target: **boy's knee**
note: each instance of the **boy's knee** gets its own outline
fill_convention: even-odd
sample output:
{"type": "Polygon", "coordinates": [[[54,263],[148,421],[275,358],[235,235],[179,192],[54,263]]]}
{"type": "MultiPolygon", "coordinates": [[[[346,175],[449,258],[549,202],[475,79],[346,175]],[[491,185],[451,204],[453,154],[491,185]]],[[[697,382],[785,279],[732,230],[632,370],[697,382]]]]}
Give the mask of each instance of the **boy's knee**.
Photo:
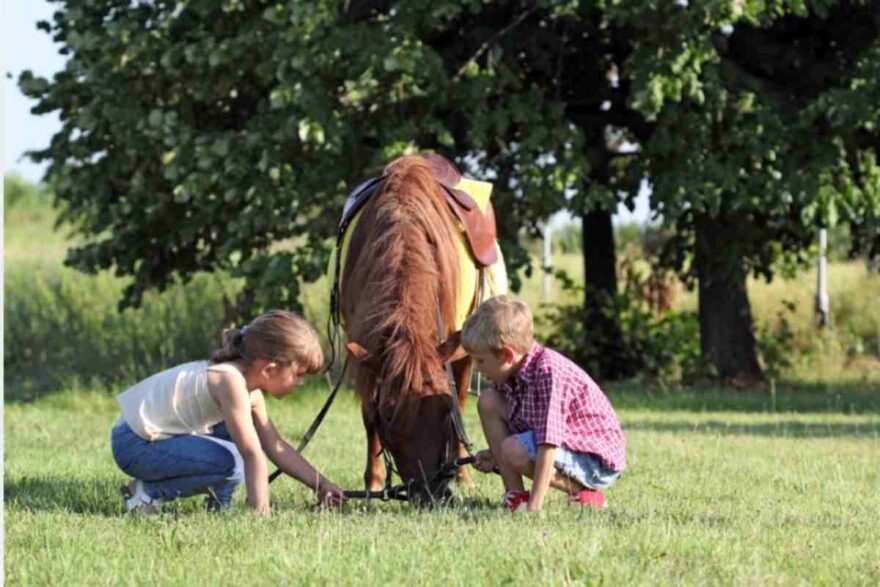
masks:
{"type": "Polygon", "coordinates": [[[502,442],[501,449],[502,457],[508,466],[518,472],[522,472],[526,470],[529,464],[529,456],[525,446],[521,440],[516,436],[509,436],[502,442]]]}
{"type": "Polygon", "coordinates": [[[478,412],[481,418],[496,416],[506,417],[506,405],[505,400],[501,393],[491,388],[482,392],[479,397],[477,402],[478,412]]]}

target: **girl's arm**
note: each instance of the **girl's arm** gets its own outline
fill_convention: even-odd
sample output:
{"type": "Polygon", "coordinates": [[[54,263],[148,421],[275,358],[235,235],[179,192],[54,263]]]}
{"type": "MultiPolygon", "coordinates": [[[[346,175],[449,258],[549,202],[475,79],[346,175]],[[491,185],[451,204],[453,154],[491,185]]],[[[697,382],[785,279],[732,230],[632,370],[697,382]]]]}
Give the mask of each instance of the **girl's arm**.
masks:
{"type": "Polygon", "coordinates": [[[262,447],[269,459],[284,473],[298,480],[317,493],[321,500],[331,505],[338,505],[343,501],[342,491],[322,475],[283,438],[269,418],[264,398],[261,392],[253,392],[252,397],[252,413],[254,425],[262,447]]]}
{"type": "Polygon", "coordinates": [[[248,391],[238,378],[223,372],[208,372],[209,389],[214,397],[220,404],[228,430],[243,459],[248,499],[250,506],[259,514],[269,514],[268,471],[258,435],[252,418],[248,391]]]}

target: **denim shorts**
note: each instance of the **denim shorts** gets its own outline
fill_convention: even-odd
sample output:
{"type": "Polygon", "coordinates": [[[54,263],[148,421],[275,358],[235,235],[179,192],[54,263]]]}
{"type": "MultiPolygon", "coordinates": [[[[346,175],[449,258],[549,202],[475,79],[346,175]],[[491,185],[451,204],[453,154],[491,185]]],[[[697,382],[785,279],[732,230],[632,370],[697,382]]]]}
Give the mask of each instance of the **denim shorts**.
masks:
{"type": "MultiPolygon", "coordinates": [[[[572,451],[560,445],[556,450],[554,466],[557,470],[585,487],[593,489],[601,489],[609,487],[616,481],[620,473],[609,468],[602,464],[601,460],[594,454],[572,451]]],[[[521,441],[526,449],[530,460],[535,462],[537,454],[537,447],[533,430],[513,435],[521,441]]]]}
{"type": "Polygon", "coordinates": [[[230,505],[235,488],[245,479],[243,461],[236,446],[229,438],[228,431],[223,423],[214,426],[212,435],[179,435],[160,440],[148,441],[138,436],[121,417],[111,431],[111,448],[114,459],[121,470],[128,475],[144,482],[144,491],[152,498],[167,500],[209,492],[216,503],[208,503],[211,509],[222,509],[230,505]]]}

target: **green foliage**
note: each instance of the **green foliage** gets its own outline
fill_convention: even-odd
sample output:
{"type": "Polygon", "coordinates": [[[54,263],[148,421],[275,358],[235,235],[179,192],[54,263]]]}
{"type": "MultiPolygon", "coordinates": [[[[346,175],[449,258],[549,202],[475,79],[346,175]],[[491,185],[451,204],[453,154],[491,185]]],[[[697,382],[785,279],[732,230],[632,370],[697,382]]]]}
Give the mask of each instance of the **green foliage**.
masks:
{"type": "Polygon", "coordinates": [[[50,197],[44,189],[29,182],[14,174],[3,176],[4,217],[7,223],[11,222],[16,223],[33,219],[33,213],[43,212],[49,209],[50,197]]]}
{"type": "Polygon", "coordinates": [[[140,308],[117,312],[116,305],[123,283],[108,276],[86,276],[67,269],[52,271],[19,266],[5,274],[4,388],[7,399],[27,399],[60,389],[75,382],[82,387],[114,390],[175,364],[191,360],[206,359],[218,345],[223,316],[222,296],[232,294],[233,283],[225,283],[212,276],[202,276],[183,286],[174,286],[161,295],[150,294],[140,308]]]}
{"type": "Polygon", "coordinates": [[[496,180],[502,244],[514,271],[529,260],[517,241],[520,228],[558,209],[583,168],[579,133],[564,122],[560,105],[546,99],[545,90],[520,75],[513,52],[491,50],[485,63],[480,47],[491,34],[478,11],[484,7],[463,3],[409,2],[393,8],[330,2],[297,2],[267,6],[254,2],[116,3],[64,0],[50,22],[40,24],[70,57],[65,68],[50,81],[24,71],[18,82],[25,94],[38,101],[37,113],[60,111],[63,125],[49,146],[32,154],[36,160],[49,162],[48,179],[64,209],[63,221],[74,225],[84,241],[71,249],[66,263],[89,273],[107,269],[134,278],[124,291],[122,306],[138,304],[144,292],[205,271],[226,271],[245,279],[251,305],[297,307],[301,283],[314,280],[325,265],[328,238],[333,236],[345,194],[395,156],[430,147],[456,159],[471,175],[496,180]],[[455,44],[442,41],[441,36],[466,25],[472,31],[455,44]],[[272,243],[293,238],[300,244],[294,251],[279,252],[272,243]]]}
{"type": "MultiPolygon", "coordinates": [[[[817,228],[843,222],[853,225],[858,247],[869,252],[878,240],[876,146],[880,90],[875,73],[880,64],[880,26],[874,17],[880,5],[876,1],[791,4],[786,2],[642,6],[626,3],[609,9],[617,19],[634,23],[638,30],[634,78],[638,106],[656,121],[650,140],[643,143],[647,174],[653,183],[652,205],[683,238],[703,215],[742,227],[732,263],[743,263],[748,270],[770,277],[784,257],[803,264],[817,228]]],[[[686,255],[672,256],[681,269],[686,255]]],[[[670,244],[689,247],[687,237],[670,244]]]]}
{"type": "MultiPolygon", "coordinates": [[[[600,311],[620,326],[621,340],[610,340],[603,336],[605,331],[596,329],[585,323],[582,305],[568,303],[548,304],[541,319],[548,322],[552,333],[545,342],[572,359],[601,381],[613,375],[630,377],[639,375],[664,381],[692,383],[713,373],[702,357],[699,342],[699,324],[696,312],[667,311],[659,315],[652,311],[639,290],[625,290],[601,306],[600,311]],[[609,348],[618,347],[619,361],[627,369],[618,373],[604,372],[610,369],[608,359],[609,348]]],[[[578,299],[583,299],[583,287],[575,283],[563,272],[557,272],[556,277],[564,291],[578,294],[578,299]]]]}
{"type": "Polygon", "coordinates": [[[795,304],[791,302],[784,302],[784,309],[779,312],[776,322],[765,324],[758,334],[758,345],[765,369],[766,374],[773,379],[778,379],[780,375],[792,366],[793,362],[795,334],[792,327],[790,317],[795,311],[795,304]]]}

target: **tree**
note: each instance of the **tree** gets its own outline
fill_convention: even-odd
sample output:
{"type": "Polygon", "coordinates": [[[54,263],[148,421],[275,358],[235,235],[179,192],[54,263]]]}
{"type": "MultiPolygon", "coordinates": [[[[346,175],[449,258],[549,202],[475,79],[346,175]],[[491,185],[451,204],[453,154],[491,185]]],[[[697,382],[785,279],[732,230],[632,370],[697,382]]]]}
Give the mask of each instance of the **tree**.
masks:
{"type": "Polygon", "coordinates": [[[449,23],[440,23],[444,34],[423,35],[443,58],[446,70],[451,72],[466,62],[474,73],[489,80],[492,94],[551,105],[559,115],[543,119],[547,129],[533,148],[521,151],[522,137],[535,136],[534,120],[514,115],[502,128],[492,128],[493,136],[455,135],[456,142],[473,151],[494,150],[496,162],[504,161],[515,152],[530,156],[512,177],[534,172],[534,156],[561,159],[559,147],[552,148],[546,137],[569,136],[563,154],[570,162],[566,168],[577,174],[569,200],[543,195],[541,201],[532,200],[526,210],[509,218],[516,221],[513,230],[524,224],[533,227],[543,214],[566,208],[582,220],[585,286],[582,318],[586,329],[602,349],[597,376],[616,377],[634,374],[632,361],[625,361],[619,325],[607,310],[617,291],[616,258],[611,216],[621,200],[631,204],[639,188],[639,179],[626,171],[636,155],[621,148],[647,136],[649,128],[641,114],[630,107],[629,80],[623,73],[633,46],[627,26],[615,26],[598,7],[568,2],[506,2],[487,4],[459,14],[449,23]],[[515,85],[503,80],[522,80],[515,85]]]}
{"type": "Polygon", "coordinates": [[[575,180],[578,134],[558,122],[561,112],[524,79],[504,76],[471,60],[447,65],[419,36],[435,34],[469,6],[469,2],[409,3],[393,8],[387,3],[294,2],[283,4],[238,1],[138,2],[61,0],[51,23],[40,23],[70,59],[51,82],[24,71],[19,83],[26,95],[38,100],[35,113],[59,111],[63,125],[48,147],[31,155],[50,163],[47,175],[62,209],[62,221],[75,225],[87,244],[70,249],[66,263],[88,272],[110,269],[134,279],[120,305],[137,305],[144,291],[202,271],[227,270],[247,280],[245,302],[254,308],[271,305],[297,306],[298,282],[317,277],[327,264],[327,238],[332,236],[347,192],[393,157],[422,148],[436,148],[482,176],[495,173],[502,238],[514,267],[528,261],[524,250],[514,241],[521,222],[539,219],[558,209],[564,192],[575,180]],[[294,238],[297,248],[277,251],[272,244],[294,238]]]}
{"type": "Polygon", "coordinates": [[[656,125],[649,141],[643,143],[645,169],[653,184],[652,206],[678,233],[666,255],[670,263],[698,280],[702,348],[723,377],[750,381],[763,377],[756,356],[745,279],[750,272],[770,279],[782,262],[804,262],[818,227],[833,223],[838,210],[864,231],[876,230],[878,204],[877,143],[880,10],[878,2],[825,2],[809,4],[781,2],[766,3],[621,5],[609,9],[613,17],[633,25],[638,41],[633,55],[636,104],[656,125]]]}

